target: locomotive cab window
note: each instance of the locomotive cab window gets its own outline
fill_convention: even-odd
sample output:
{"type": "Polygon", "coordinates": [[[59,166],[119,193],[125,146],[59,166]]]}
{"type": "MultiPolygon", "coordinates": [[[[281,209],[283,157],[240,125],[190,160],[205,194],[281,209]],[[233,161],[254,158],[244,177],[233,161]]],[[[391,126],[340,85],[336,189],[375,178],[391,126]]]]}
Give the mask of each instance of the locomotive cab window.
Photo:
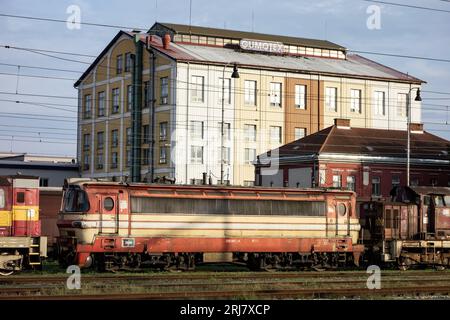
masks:
{"type": "Polygon", "coordinates": [[[338,212],[340,216],[344,216],[346,215],[347,209],[346,205],[343,203],[339,203],[337,206],[337,212],[338,212]]]}
{"type": "Polygon", "coordinates": [[[434,198],[434,203],[436,207],[444,207],[445,205],[443,196],[442,196],[438,195],[440,196],[436,196],[432,197],[434,198]]]}
{"type": "Polygon", "coordinates": [[[23,192],[18,192],[16,196],[16,199],[17,203],[24,203],[25,201],[25,193],[23,192]]]}
{"type": "Polygon", "coordinates": [[[110,197],[108,197],[104,199],[103,206],[106,211],[111,211],[114,207],[114,200],[110,197]]]}
{"type": "Polygon", "coordinates": [[[65,191],[64,195],[63,206],[64,212],[84,212],[88,211],[90,206],[89,201],[87,195],[85,191],[78,188],[70,188],[65,191]]]}
{"type": "Polygon", "coordinates": [[[0,189],[0,209],[3,209],[5,206],[5,193],[4,189],[0,189]]]}

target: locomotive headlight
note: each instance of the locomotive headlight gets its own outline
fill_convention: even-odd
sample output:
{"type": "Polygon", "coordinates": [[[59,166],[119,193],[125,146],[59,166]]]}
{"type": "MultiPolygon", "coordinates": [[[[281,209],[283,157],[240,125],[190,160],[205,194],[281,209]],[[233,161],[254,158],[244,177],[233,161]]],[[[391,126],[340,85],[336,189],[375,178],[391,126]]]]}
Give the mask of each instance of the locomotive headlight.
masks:
{"type": "Polygon", "coordinates": [[[77,228],[85,228],[87,227],[87,223],[83,221],[73,221],[72,223],[72,227],[77,228]]]}

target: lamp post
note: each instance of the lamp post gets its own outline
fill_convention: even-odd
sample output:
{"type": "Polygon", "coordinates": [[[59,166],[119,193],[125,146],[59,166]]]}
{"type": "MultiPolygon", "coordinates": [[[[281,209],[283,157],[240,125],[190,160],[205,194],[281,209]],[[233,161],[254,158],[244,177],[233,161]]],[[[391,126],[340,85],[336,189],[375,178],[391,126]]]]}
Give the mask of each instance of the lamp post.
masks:
{"type": "MultiPolygon", "coordinates": [[[[221,165],[220,184],[223,185],[224,175],[224,119],[225,95],[224,97],[225,91],[225,70],[227,66],[231,64],[231,62],[229,62],[223,67],[222,84],[222,99],[221,120],[221,165]]],[[[238,68],[236,63],[234,63],[233,70],[233,74],[232,72],[231,78],[239,78],[238,68]]],[[[230,87],[229,89],[231,93],[231,80],[230,82],[230,87]]]]}
{"type": "MultiPolygon", "coordinates": [[[[411,112],[411,106],[410,97],[411,91],[416,88],[411,88],[408,93],[407,100],[407,185],[409,188],[410,184],[410,140],[411,140],[410,136],[411,112]]],[[[420,94],[420,88],[417,88],[417,92],[416,94],[415,101],[422,101],[420,94]]]]}

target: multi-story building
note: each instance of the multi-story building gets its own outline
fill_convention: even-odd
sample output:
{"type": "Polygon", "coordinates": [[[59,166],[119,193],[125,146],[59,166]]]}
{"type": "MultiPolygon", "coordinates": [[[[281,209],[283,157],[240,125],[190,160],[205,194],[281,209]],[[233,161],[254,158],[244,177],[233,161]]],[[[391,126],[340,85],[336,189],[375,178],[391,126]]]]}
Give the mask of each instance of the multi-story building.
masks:
{"type": "MultiPolygon", "coordinates": [[[[75,84],[79,94],[78,153],[82,176],[115,179],[139,171],[141,180],[149,181],[162,176],[174,179],[178,183],[198,183],[206,175],[214,183],[219,182],[223,172],[223,181],[238,185],[252,185],[254,180],[253,161],[257,155],[332,125],[335,118],[349,118],[354,126],[368,128],[406,129],[407,115],[407,101],[411,92],[419,87],[423,81],[357,55],[349,54],[344,47],[327,41],[162,23],[155,23],[147,33],[119,32],[75,84]],[[137,61],[140,56],[138,46],[143,46],[142,69],[137,61]],[[238,71],[239,77],[232,77],[233,71],[238,71]],[[134,100],[136,113],[131,112],[134,100]],[[142,87],[142,100],[138,91],[142,87]]],[[[421,122],[421,104],[411,100],[411,122],[421,122]]]]}
{"type": "MultiPolygon", "coordinates": [[[[303,187],[319,187],[348,189],[356,192],[359,200],[367,200],[373,197],[381,197],[389,199],[391,190],[394,186],[407,185],[407,134],[406,130],[394,130],[352,127],[350,121],[346,119],[336,119],[336,124],[301,139],[292,142],[270,151],[270,161],[255,162],[256,184],[261,186],[286,187],[296,188],[303,187]]],[[[446,187],[450,186],[450,157],[448,151],[450,147],[450,141],[424,131],[422,124],[411,123],[410,140],[410,178],[409,182],[411,186],[425,186],[446,187]]],[[[264,159],[268,154],[261,154],[258,159],[264,159]]]]}

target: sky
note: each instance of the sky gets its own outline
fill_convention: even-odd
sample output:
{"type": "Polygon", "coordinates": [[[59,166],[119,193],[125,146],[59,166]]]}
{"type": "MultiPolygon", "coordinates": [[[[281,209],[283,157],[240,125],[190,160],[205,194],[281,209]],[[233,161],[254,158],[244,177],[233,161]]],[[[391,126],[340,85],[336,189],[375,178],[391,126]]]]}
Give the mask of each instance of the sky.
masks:
{"type": "MultiPolygon", "coordinates": [[[[351,50],[376,52],[444,59],[450,58],[450,13],[389,5],[360,0],[288,0],[284,1],[252,0],[245,1],[237,0],[192,0],[192,8],[190,16],[190,0],[145,0],[141,1],[89,0],[0,0],[0,14],[5,14],[66,20],[72,15],[71,6],[79,6],[81,22],[116,25],[131,29],[147,30],[157,21],[204,26],[308,38],[325,39],[343,46],[351,50]],[[379,6],[379,28],[369,28],[367,23],[371,18],[373,5],[379,6]]],[[[83,25],[78,29],[69,29],[65,23],[20,19],[0,16],[0,152],[12,152],[76,157],[76,120],[77,92],[73,85],[75,81],[94,59],[93,57],[47,53],[43,55],[27,50],[8,49],[3,46],[60,51],[97,56],[120,29],[83,25]],[[25,66],[34,66],[67,70],[62,71],[34,69],[25,66]],[[33,76],[58,78],[56,79],[28,77],[33,76]],[[58,97],[41,97],[50,95],[58,97]]],[[[427,131],[450,140],[450,62],[443,62],[362,54],[366,57],[426,81],[422,95],[423,100],[422,121],[427,131]]],[[[389,2],[446,10],[450,11],[450,2],[441,0],[385,0],[389,2]]]]}

